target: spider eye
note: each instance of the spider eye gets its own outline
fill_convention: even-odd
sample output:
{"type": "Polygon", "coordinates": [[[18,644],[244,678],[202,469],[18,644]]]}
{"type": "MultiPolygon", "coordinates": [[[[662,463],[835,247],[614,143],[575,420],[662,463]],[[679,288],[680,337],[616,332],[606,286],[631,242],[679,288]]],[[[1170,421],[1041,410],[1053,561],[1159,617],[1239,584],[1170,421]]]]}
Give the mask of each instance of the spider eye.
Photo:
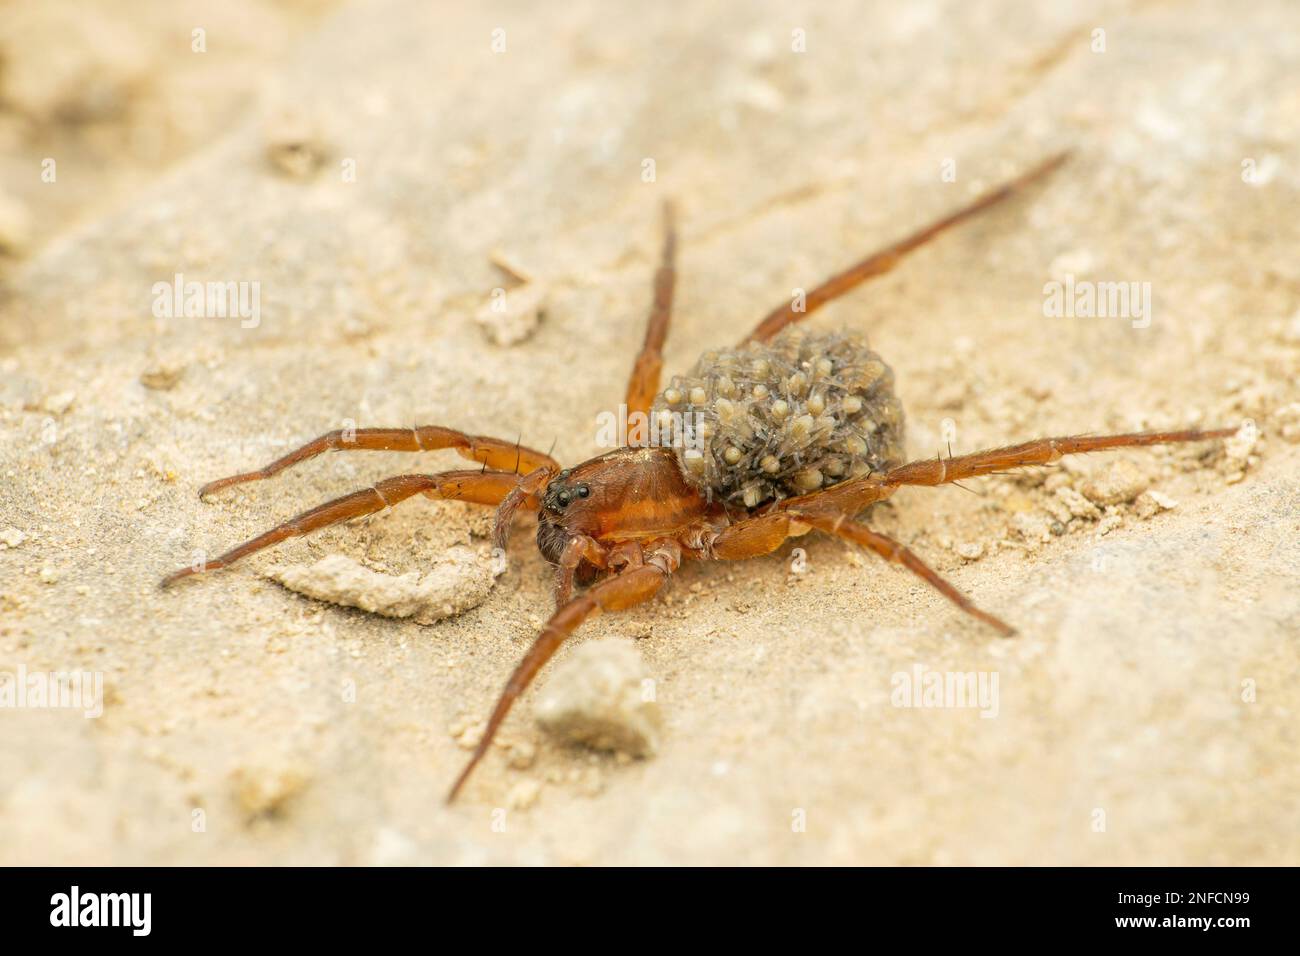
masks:
{"type": "Polygon", "coordinates": [[[570,500],[570,496],[568,491],[562,491],[557,496],[557,502],[562,507],[567,506],[570,500]]]}
{"type": "Polygon", "coordinates": [[[587,498],[590,494],[590,490],[589,486],[585,485],[581,485],[576,489],[579,497],[583,498],[587,498]]]}

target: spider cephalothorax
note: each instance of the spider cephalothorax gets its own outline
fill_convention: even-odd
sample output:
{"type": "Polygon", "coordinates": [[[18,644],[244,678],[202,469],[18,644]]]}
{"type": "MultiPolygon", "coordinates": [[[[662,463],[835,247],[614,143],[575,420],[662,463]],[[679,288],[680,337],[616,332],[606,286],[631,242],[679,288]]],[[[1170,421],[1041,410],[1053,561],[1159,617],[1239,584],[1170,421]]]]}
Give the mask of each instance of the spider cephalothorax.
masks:
{"type": "MultiPolygon", "coordinates": [[[[545,558],[562,570],[578,571],[579,583],[590,576],[591,566],[603,568],[597,542],[619,544],[662,533],[665,528],[686,528],[707,513],[710,502],[685,480],[673,448],[623,447],[547,477],[538,514],[537,546],[545,558]]],[[[561,594],[567,593],[563,579],[560,586],[561,594]]]]}
{"type": "Polygon", "coordinates": [[[276,542],[395,505],[414,494],[497,506],[496,545],[504,549],[511,520],[520,509],[538,512],[538,549],[557,570],[556,609],[505,685],[473,755],[450,791],[452,799],[486,752],[513,703],[567,637],[592,614],[629,608],[654,596],[684,560],[735,560],[771,553],[790,538],[816,529],[855,542],[912,571],[965,612],[1007,635],[1014,633],[1004,621],[980,609],[903,545],[870,528],[858,516],[903,486],[936,486],[1016,468],[1052,463],[1066,454],[1226,437],[1232,428],[1049,438],[982,452],[903,463],[903,417],[888,368],[861,338],[848,334],[800,334],[789,328],[842,293],[894,267],[908,252],[1061,165],[1063,154],[837,274],[796,302],[775,308],[737,348],[705,353],[691,373],[677,377],[658,395],[663,348],[671,312],[676,242],[670,206],[665,208],[666,236],[646,335],[625,396],[629,412],[698,424],[691,441],[656,447],[623,447],[564,470],[549,455],[514,443],[435,426],[363,429],[326,434],[259,470],[204,485],[199,494],[269,476],[324,451],[352,449],[418,451],[451,448],[483,468],[397,476],[319,506],[207,562],[176,571],[164,583],[223,567],[276,542]]]}

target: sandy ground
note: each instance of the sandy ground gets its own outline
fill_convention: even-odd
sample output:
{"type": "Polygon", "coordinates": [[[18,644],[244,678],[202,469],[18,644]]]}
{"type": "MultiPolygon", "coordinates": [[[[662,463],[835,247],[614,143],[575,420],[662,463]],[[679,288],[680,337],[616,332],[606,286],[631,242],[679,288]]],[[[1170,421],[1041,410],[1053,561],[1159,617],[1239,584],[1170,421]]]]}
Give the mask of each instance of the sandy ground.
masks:
{"type": "Polygon", "coordinates": [[[989,3],[668,5],[362,4],[139,5],[133,22],[77,4],[89,24],[70,41],[62,4],[0,35],[0,649],[0,671],[102,673],[103,716],[31,707],[0,710],[0,863],[492,863],[1251,864],[1300,862],[1300,385],[1300,10],[1286,0],[1253,4],[1250,15],[1207,3],[989,3]],[[1260,439],[1109,455],[957,489],[908,489],[870,516],[1022,633],[1002,640],[904,573],[837,541],[808,538],[758,561],[685,567],[668,593],[640,609],[595,620],[573,642],[635,637],[664,719],[658,755],[631,762],[555,742],[538,728],[530,694],[504,728],[522,759],[496,749],[454,807],[440,801],[467,754],[462,746],[549,610],[549,573],[521,527],[506,572],[479,607],[427,626],[309,600],[267,579],[270,569],[342,553],[393,575],[429,566],[456,544],[482,545],[488,510],[423,500],[268,551],[231,570],[160,593],[159,577],[321,501],[390,474],[457,466],[449,453],[332,455],[201,504],[195,489],[333,427],[441,423],[549,448],[568,463],[596,453],[596,413],[617,408],[644,322],[664,196],[681,207],[681,271],[667,369],[684,371],[704,347],[736,341],[781,299],[1054,151],[1075,150],[1054,179],[953,234],[810,321],[864,330],[894,366],[915,456],[1061,433],[1257,422],[1260,439]],[[533,336],[509,347],[490,342],[473,318],[504,280],[495,253],[547,284],[546,317],[533,336]],[[1151,320],[1044,316],[1044,284],[1065,279],[1151,283],[1151,320]],[[260,320],[154,315],[152,287],[174,277],[260,284],[260,320]],[[996,675],[997,709],[895,707],[894,675],[927,672],[996,675]],[[206,24],[206,53],[192,52],[192,29],[206,24]]]}

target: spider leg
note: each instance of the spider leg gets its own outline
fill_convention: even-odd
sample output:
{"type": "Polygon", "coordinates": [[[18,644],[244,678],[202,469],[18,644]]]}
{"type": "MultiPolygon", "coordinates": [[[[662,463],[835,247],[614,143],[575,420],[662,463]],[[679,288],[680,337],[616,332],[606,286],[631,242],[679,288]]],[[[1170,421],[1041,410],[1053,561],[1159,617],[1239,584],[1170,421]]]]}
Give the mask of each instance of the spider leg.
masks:
{"type": "Polygon", "coordinates": [[[726,527],[712,537],[705,550],[706,555],[718,560],[741,560],[770,553],[778,548],[789,538],[807,533],[809,526],[800,522],[795,514],[782,510],[745,518],[726,527]]]}
{"type": "Polygon", "coordinates": [[[654,596],[680,564],[680,549],[673,542],[665,542],[646,555],[645,563],[631,567],[594,585],[584,593],[557,608],[509,679],[496,704],[481,738],[468,762],[456,780],[447,797],[448,804],[454,800],[473,770],[482,759],[513,704],[524,692],[536,675],[566,639],[588,618],[602,611],[623,610],[644,602],[654,596]]]}
{"type": "Polygon", "coordinates": [[[709,545],[713,557],[737,560],[774,551],[786,539],[814,527],[866,546],[890,562],[900,564],[930,584],[961,609],[1009,636],[1015,632],[1004,621],[980,609],[903,545],[848,517],[887,497],[906,484],[935,486],[1014,468],[1050,464],[1065,455],[1121,448],[1225,438],[1235,433],[1236,428],[1135,433],[1118,435],[1047,438],[962,456],[920,460],[891,469],[886,473],[846,482],[812,494],[784,500],[772,511],[743,520],[719,532],[709,545]]]}
{"type": "MultiPolygon", "coordinates": [[[[894,488],[904,485],[922,485],[935,486],[1014,468],[1050,464],[1067,454],[1084,453],[1119,448],[1206,440],[1231,436],[1236,428],[1135,433],[1103,436],[1073,436],[1042,439],[962,456],[919,460],[893,469],[876,480],[878,487],[871,489],[871,501],[890,494],[894,488]]],[[[988,623],[1008,637],[1015,632],[998,618],[979,609],[906,548],[889,538],[841,515],[837,516],[796,506],[794,510],[797,517],[818,528],[867,546],[889,561],[903,565],[928,582],[966,612],[988,623]]],[[[823,497],[834,494],[834,488],[823,497]]]]}
{"type": "Polygon", "coordinates": [[[535,495],[547,484],[558,469],[558,465],[541,467],[523,476],[515,475],[515,483],[499,500],[494,523],[493,538],[493,547],[503,554],[507,545],[511,526],[514,516],[520,507],[528,503],[536,501],[535,495]]]}
{"type": "Polygon", "coordinates": [[[806,294],[802,311],[796,311],[792,302],[777,307],[762,320],[744,341],[767,341],[788,326],[804,320],[821,306],[846,293],[868,279],[887,273],[896,267],[906,255],[948,230],[1012,195],[1053,171],[1063,163],[1069,154],[1062,151],[1022,175],[982,195],[964,207],[871,255],[830,278],[806,294]]]}
{"type": "Polygon", "coordinates": [[[203,564],[179,569],[163,580],[161,586],[166,587],[188,576],[226,567],[246,556],[292,537],[301,536],[348,519],[378,512],[420,492],[433,499],[459,500],[483,504],[499,504],[520,480],[516,474],[470,470],[427,474],[414,474],[392,477],[309,510],[203,564]]]}
{"type": "Polygon", "coordinates": [[[269,478],[287,468],[327,451],[338,450],[374,450],[414,452],[453,448],[462,456],[499,471],[530,471],[543,465],[558,466],[548,455],[517,444],[485,436],[475,436],[439,426],[420,426],[412,428],[367,428],[351,430],[336,430],[320,436],[258,470],[231,476],[207,483],[199,491],[200,498],[236,484],[269,478]]]}
{"type": "Polygon", "coordinates": [[[584,560],[598,568],[603,569],[607,567],[607,550],[594,539],[584,534],[575,534],[566,544],[556,568],[555,598],[557,607],[571,601],[577,569],[584,560]]]}
{"type": "Polygon", "coordinates": [[[663,207],[664,239],[660,265],[654,276],[654,298],[641,351],[638,355],[629,382],[625,400],[629,416],[635,412],[648,413],[658,390],[662,366],[662,352],[670,322],[675,280],[676,232],[673,204],[666,201],[663,207]]]}
{"type": "Polygon", "coordinates": [[[1044,438],[1016,445],[982,451],[967,455],[919,460],[896,467],[886,472],[844,482],[811,494],[781,501],[776,509],[822,515],[855,515],[874,503],[889,497],[901,486],[936,486],[1000,472],[1007,469],[1052,464],[1065,455],[1162,444],[1201,441],[1229,437],[1237,431],[1232,428],[1210,430],[1188,430],[1095,436],[1091,435],[1044,438]]]}
{"type": "Polygon", "coordinates": [[[710,542],[707,553],[716,559],[736,560],[754,557],[774,551],[788,538],[801,535],[814,528],[836,535],[866,546],[888,561],[902,565],[924,580],[964,611],[992,626],[1005,636],[1014,635],[1014,630],[1003,621],[977,607],[957,589],[902,545],[841,513],[826,511],[784,509],[744,519],[722,530],[710,542]]]}
{"type": "Polygon", "coordinates": [[[1091,435],[1044,438],[1020,444],[945,459],[939,458],[915,461],[887,471],[880,479],[885,486],[918,485],[934,486],[1014,468],[1051,464],[1065,455],[1101,451],[1118,448],[1199,441],[1228,437],[1237,432],[1235,428],[1210,430],[1190,430],[1133,433],[1113,435],[1091,435]]]}
{"type": "Polygon", "coordinates": [[[930,585],[964,612],[988,624],[1005,636],[1014,636],[1015,630],[999,618],[980,609],[960,591],[942,577],[902,544],[858,522],[843,516],[833,518],[824,515],[804,516],[813,527],[865,546],[889,562],[901,565],[930,585]]]}

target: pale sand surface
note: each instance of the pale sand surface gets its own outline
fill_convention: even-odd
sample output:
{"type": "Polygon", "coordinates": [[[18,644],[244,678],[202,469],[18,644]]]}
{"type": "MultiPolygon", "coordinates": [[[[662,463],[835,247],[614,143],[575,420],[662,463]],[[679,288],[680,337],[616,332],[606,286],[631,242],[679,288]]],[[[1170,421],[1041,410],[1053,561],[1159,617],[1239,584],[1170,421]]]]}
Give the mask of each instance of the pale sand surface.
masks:
{"type": "Polygon", "coordinates": [[[637,4],[423,4],[240,3],[211,18],[200,5],[155,3],[80,40],[42,20],[0,30],[0,241],[0,504],[0,614],[0,670],[102,672],[104,716],[34,709],[0,710],[0,863],[500,863],[1247,864],[1300,862],[1300,173],[1300,9],[1286,0],[1253,4],[1248,17],[1224,3],[970,4],[637,4]],[[482,717],[550,608],[550,575],[522,523],[508,571],[478,608],[427,626],[312,601],[266,579],[268,569],[342,553],[393,575],[427,567],[456,544],[483,545],[488,509],[420,501],[265,552],[231,570],[161,593],[158,578],[314,504],[390,474],[459,466],[451,453],[331,455],[201,504],[195,489],[334,427],[440,423],[549,448],[567,463],[595,454],[595,413],[617,407],[644,324],[664,196],[681,209],[681,269],[667,371],[685,371],[703,348],[737,341],[773,304],[1063,147],[1076,154],[1049,182],[951,235],[809,321],[864,330],[895,370],[914,456],[936,454],[951,418],[958,452],[1049,434],[1258,422],[1254,449],[1220,443],[1074,459],[1040,473],[902,493],[870,517],[1022,633],[1004,641],[908,575],[833,539],[805,538],[802,575],[790,548],[746,564],[685,567],[666,595],[637,610],[594,620],[574,642],[635,637],[664,719],[658,755],[631,763],[554,743],[536,727],[532,694],[511,715],[504,736],[537,758],[517,769],[496,749],[453,808],[441,798],[466,757],[457,735],[482,717]],[[1062,276],[1152,283],[1152,320],[1043,317],[1043,285],[1062,276]],[[260,282],[261,321],[153,316],[151,287],[179,272],[191,279],[260,282]],[[549,286],[537,334],[509,347],[489,342],[473,318],[502,279],[497,252],[549,286]],[[891,676],[914,668],[998,675],[998,714],[892,706],[891,676]],[[1178,504],[1151,515],[1150,499],[1096,510],[1078,493],[1126,476],[1178,504]],[[290,176],[267,161],[268,145],[288,142],[322,158],[315,175],[290,176]],[[207,53],[191,53],[191,28],[207,23],[207,53]],[[57,182],[39,181],[43,157],[58,158],[57,182]]]}

